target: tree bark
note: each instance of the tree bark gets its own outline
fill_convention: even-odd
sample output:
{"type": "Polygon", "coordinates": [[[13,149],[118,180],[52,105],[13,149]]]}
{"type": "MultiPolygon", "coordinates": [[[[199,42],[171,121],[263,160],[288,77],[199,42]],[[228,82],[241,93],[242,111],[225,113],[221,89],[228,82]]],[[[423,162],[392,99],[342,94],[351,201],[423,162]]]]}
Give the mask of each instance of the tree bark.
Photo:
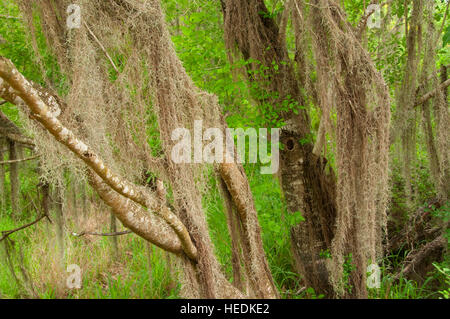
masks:
{"type": "MultiPolygon", "coordinates": [[[[3,216],[3,214],[6,208],[7,200],[7,196],[5,188],[5,169],[3,165],[0,165],[0,215],[3,216]]],[[[3,161],[4,159],[4,155],[5,151],[3,149],[4,145],[5,146],[3,137],[0,140],[0,160],[3,161]]]]}
{"type": "MultiPolygon", "coordinates": [[[[441,68],[441,73],[440,75],[441,79],[441,83],[447,83],[448,79],[448,68],[444,65],[442,65],[441,68]]],[[[442,88],[445,101],[449,100],[448,99],[448,86],[445,86],[442,88]]],[[[449,84],[450,86],[450,83],[449,84]]]]}

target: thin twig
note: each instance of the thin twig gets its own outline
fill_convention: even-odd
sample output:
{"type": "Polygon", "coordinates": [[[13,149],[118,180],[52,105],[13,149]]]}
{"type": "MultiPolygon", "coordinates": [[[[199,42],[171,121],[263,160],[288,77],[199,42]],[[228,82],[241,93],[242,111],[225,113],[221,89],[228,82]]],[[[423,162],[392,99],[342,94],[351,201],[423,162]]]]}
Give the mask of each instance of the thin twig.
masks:
{"type": "Polygon", "coordinates": [[[117,232],[111,233],[104,233],[88,232],[84,231],[80,233],[72,233],[73,236],[77,237],[81,237],[86,235],[101,236],[118,236],[130,234],[133,232],[128,230],[128,231],[117,232]]]}
{"type": "Polygon", "coordinates": [[[85,26],[90,34],[94,39],[100,47],[107,57],[112,65],[114,69],[118,74],[119,72],[119,71],[109,54],[107,52],[105,48],[89,27],[86,22],[83,22],[85,26]]]}
{"type": "MultiPolygon", "coordinates": [[[[374,9],[368,12],[365,12],[365,15],[361,18],[359,23],[358,24],[358,34],[361,35],[365,29],[367,25],[367,23],[370,17],[376,12],[376,8],[374,8],[374,9]]],[[[393,0],[388,0],[381,4],[379,4],[379,8],[390,4],[393,0]]],[[[372,2],[371,4],[377,4],[372,2]]]]}
{"type": "Polygon", "coordinates": [[[0,106],[5,104],[9,101],[3,100],[5,101],[0,101],[0,106]]]}
{"type": "Polygon", "coordinates": [[[431,98],[438,92],[450,86],[450,79],[447,80],[439,85],[438,87],[427,93],[422,96],[423,97],[418,98],[415,104],[415,106],[418,106],[422,104],[431,98]]]}

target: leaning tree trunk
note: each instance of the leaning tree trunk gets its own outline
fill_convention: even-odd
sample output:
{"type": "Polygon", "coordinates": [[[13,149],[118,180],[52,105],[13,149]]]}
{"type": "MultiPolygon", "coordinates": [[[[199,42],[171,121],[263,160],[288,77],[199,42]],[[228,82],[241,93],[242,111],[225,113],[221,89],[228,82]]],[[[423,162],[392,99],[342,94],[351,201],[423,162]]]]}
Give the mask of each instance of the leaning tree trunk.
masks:
{"type": "Polygon", "coordinates": [[[406,25],[405,30],[407,57],[405,67],[404,78],[401,86],[397,94],[397,109],[394,120],[393,140],[399,138],[402,147],[403,175],[405,182],[406,201],[408,209],[412,210],[414,201],[413,190],[411,182],[413,165],[416,159],[416,137],[417,129],[416,125],[417,117],[417,109],[415,108],[420,58],[422,42],[423,4],[423,0],[412,0],[413,8],[409,25],[408,22],[408,12],[405,7],[405,17],[406,25]]]}

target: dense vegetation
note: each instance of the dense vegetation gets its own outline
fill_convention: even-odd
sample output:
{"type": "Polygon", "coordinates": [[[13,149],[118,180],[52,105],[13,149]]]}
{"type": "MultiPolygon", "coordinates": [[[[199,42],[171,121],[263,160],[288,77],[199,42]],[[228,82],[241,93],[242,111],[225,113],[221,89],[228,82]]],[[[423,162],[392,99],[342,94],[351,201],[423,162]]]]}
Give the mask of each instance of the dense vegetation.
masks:
{"type": "MultiPolygon", "coordinates": [[[[0,298],[178,298],[183,295],[178,258],[133,233],[117,234],[126,230],[92,187],[74,158],[57,149],[53,158],[38,141],[41,135],[30,123],[30,115],[20,111],[16,105],[0,100],[2,117],[0,121],[0,298]],[[67,265],[80,265],[82,272],[82,289],[67,288],[67,265]],[[11,121],[18,135],[31,140],[32,146],[11,140],[11,121]],[[7,232],[34,221],[47,212],[46,216],[34,224],[11,234],[7,232]],[[110,233],[117,236],[101,236],[110,233]]],[[[380,227],[381,258],[374,238],[381,275],[381,287],[367,290],[368,298],[450,298],[450,256],[448,252],[450,208],[449,193],[448,104],[447,83],[447,69],[450,63],[450,27],[447,0],[395,0],[381,6],[380,26],[364,29],[361,36],[361,50],[365,50],[386,83],[390,100],[390,139],[385,145],[389,150],[386,189],[372,188],[377,192],[387,192],[386,209],[376,217],[380,227]],[[416,103],[430,92],[435,92],[428,100],[416,103]]],[[[314,14],[315,1],[288,1],[266,0],[267,11],[258,13],[279,26],[285,24],[285,49],[295,68],[292,73],[300,85],[298,98],[280,89],[292,84],[275,85],[278,69],[286,73],[284,66],[273,61],[273,69],[243,49],[242,34],[229,35],[222,9],[234,1],[198,0],[162,0],[165,18],[178,58],[197,87],[216,96],[228,127],[282,127],[288,115],[308,113],[311,130],[297,142],[302,145],[314,144],[321,136],[321,121],[329,117],[318,159],[325,159],[327,172],[335,172],[339,180],[346,176],[343,166],[342,118],[346,113],[341,111],[338,84],[329,84],[337,93],[328,100],[332,106],[325,114],[322,85],[330,77],[348,76],[338,74],[343,68],[336,38],[340,34],[330,29],[323,30],[305,17],[314,14]],[[296,9],[304,13],[305,37],[301,37],[297,31],[296,9]],[[316,31],[330,47],[321,50],[311,36],[316,31]],[[237,43],[235,53],[230,47],[230,41],[237,43]],[[283,105],[280,118],[276,105],[283,105]]],[[[328,293],[305,283],[293,250],[295,226],[307,223],[308,213],[291,209],[279,175],[260,174],[260,164],[243,163],[243,167],[249,183],[261,231],[261,240],[274,283],[282,298],[330,298],[328,293]]],[[[49,39],[37,4],[33,6],[31,17],[24,9],[23,1],[2,0],[0,7],[0,56],[8,58],[27,79],[67,99],[68,109],[76,113],[70,72],[62,68],[70,64],[49,39]]],[[[142,64],[139,81],[152,82],[144,76],[153,70],[140,60],[133,62],[133,41],[140,42],[125,33],[121,42],[106,44],[104,38],[92,40],[93,46],[106,45],[107,56],[99,64],[108,71],[109,82],[131,92],[123,104],[141,103],[148,116],[143,122],[144,138],[152,155],[156,158],[165,152],[155,104],[145,97],[153,87],[137,88],[128,63],[142,64]]],[[[234,253],[221,181],[212,167],[202,170],[201,204],[205,213],[215,256],[225,277],[235,283],[234,253]]],[[[352,249],[339,251],[334,245],[320,247],[320,259],[343,260],[341,274],[345,282],[345,294],[351,297],[358,257],[352,249]]],[[[367,13],[368,0],[341,0],[336,2],[342,8],[348,23],[357,30],[367,13]]],[[[106,139],[93,137],[81,126],[77,132],[92,143],[107,140],[111,144],[98,152],[127,159],[127,150],[113,138],[114,131],[103,130],[106,139]]],[[[362,205],[378,205],[385,196],[360,192],[347,194],[351,198],[368,197],[362,205]]],[[[367,100],[373,99],[378,107],[378,79],[355,88],[368,91],[367,100]]],[[[153,172],[145,172],[144,181],[152,188],[157,177],[153,172]]],[[[140,140],[139,127],[129,129],[138,149],[140,140]]],[[[136,163],[124,164],[125,168],[114,163],[114,167],[125,175],[136,163]]],[[[135,118],[125,108],[119,112],[133,125],[135,118]]],[[[176,202],[176,191],[169,186],[168,202],[176,202]]],[[[368,133],[367,144],[380,143],[375,136],[368,133]]],[[[363,156],[353,161],[377,166],[363,156]]],[[[374,76],[375,70],[364,70],[362,76],[374,76]]],[[[95,107],[80,101],[82,111],[95,107]]],[[[368,157],[378,153],[359,147],[368,157]]],[[[384,176],[369,174],[369,178],[376,181],[384,176]]],[[[348,205],[358,213],[357,202],[348,205]]],[[[142,174],[141,170],[129,178],[137,179],[142,174]]],[[[137,157],[132,146],[128,157],[137,157]]],[[[106,32],[99,29],[92,25],[94,33],[106,32]]],[[[66,120],[73,129],[75,121],[66,120]]],[[[339,210],[343,201],[337,196],[339,210]]],[[[361,123],[346,122],[349,126],[361,123]]]]}

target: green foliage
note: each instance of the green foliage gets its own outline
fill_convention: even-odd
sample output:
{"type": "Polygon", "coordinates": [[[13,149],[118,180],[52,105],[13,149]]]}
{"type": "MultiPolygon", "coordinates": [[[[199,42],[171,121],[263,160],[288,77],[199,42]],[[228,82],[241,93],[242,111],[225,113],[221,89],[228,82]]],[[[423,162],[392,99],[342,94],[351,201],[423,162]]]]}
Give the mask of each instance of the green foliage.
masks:
{"type": "Polygon", "coordinates": [[[445,284],[448,287],[438,292],[443,296],[444,299],[450,299],[450,269],[448,265],[448,263],[445,265],[441,265],[437,263],[433,263],[434,267],[436,268],[439,273],[443,275],[445,283],[445,284]]]}

